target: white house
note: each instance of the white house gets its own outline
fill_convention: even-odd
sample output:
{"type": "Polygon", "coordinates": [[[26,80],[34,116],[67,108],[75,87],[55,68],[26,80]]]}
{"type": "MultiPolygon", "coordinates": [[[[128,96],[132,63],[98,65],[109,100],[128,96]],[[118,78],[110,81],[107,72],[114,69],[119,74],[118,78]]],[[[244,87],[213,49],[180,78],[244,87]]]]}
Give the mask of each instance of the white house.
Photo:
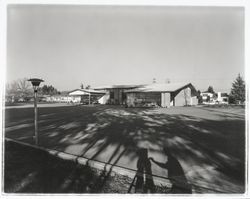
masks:
{"type": "Polygon", "coordinates": [[[228,104],[228,95],[229,94],[220,92],[214,93],[206,92],[202,92],[201,94],[202,98],[204,104],[228,104]]]}
{"type": "Polygon", "coordinates": [[[65,103],[69,103],[75,100],[74,99],[74,98],[70,96],[66,95],[55,95],[51,96],[45,96],[45,101],[48,102],[54,102],[65,103]]]}
{"type": "Polygon", "coordinates": [[[73,98],[72,102],[77,103],[87,104],[100,103],[99,100],[107,93],[103,91],[99,91],[91,89],[76,89],[70,92],[69,91],[69,96],[73,97],[73,98]]]}
{"type": "Polygon", "coordinates": [[[216,103],[217,102],[220,104],[228,104],[229,98],[228,94],[226,93],[224,93],[218,92],[217,95],[216,103]]]}
{"type": "Polygon", "coordinates": [[[201,95],[203,103],[209,103],[213,101],[214,94],[209,92],[203,92],[199,95],[201,95]]]}

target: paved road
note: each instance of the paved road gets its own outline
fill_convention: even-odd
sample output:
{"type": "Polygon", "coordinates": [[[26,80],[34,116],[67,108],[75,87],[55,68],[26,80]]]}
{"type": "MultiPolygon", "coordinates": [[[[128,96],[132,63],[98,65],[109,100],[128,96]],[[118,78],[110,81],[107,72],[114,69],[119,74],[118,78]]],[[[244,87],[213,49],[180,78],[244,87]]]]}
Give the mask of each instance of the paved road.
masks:
{"type": "MultiPolygon", "coordinates": [[[[153,174],[174,179],[173,184],[176,181],[181,182],[185,187],[189,184],[197,185],[224,192],[243,192],[244,188],[245,126],[244,109],[236,108],[224,109],[226,108],[182,107],[175,107],[168,109],[122,108],[114,106],[97,106],[93,107],[81,106],[68,106],[64,107],[39,107],[39,143],[44,147],[58,150],[111,164],[133,169],[137,171],[144,170],[153,174]]],[[[6,137],[25,141],[27,137],[33,136],[33,109],[29,108],[19,109],[7,109],[5,118],[6,122],[5,127],[6,137]]]]}

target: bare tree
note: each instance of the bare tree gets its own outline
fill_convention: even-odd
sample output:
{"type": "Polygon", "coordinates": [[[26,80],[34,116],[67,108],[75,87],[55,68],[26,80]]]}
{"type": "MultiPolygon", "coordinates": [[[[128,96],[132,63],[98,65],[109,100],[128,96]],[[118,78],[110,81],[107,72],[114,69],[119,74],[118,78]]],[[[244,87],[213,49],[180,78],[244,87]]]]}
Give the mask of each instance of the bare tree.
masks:
{"type": "Polygon", "coordinates": [[[27,78],[22,78],[24,79],[19,79],[17,83],[18,87],[18,90],[21,95],[30,95],[28,94],[32,93],[32,87],[30,81],[29,83],[27,78]]]}
{"type": "Polygon", "coordinates": [[[11,96],[13,96],[15,98],[24,98],[30,96],[32,96],[32,87],[30,83],[30,82],[26,81],[29,79],[25,78],[22,78],[6,84],[6,95],[11,96]]]}

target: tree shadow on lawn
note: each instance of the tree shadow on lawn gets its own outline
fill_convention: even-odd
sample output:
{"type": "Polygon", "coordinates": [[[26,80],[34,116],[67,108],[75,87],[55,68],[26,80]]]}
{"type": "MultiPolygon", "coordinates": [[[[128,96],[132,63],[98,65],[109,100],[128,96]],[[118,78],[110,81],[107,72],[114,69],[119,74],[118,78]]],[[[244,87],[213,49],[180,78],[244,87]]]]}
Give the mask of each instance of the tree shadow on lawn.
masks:
{"type": "MultiPolygon", "coordinates": [[[[209,120],[181,114],[172,115],[166,114],[152,114],[151,109],[130,109],[111,107],[99,106],[97,107],[71,107],[43,108],[39,109],[39,115],[49,115],[40,119],[39,126],[40,144],[46,147],[64,151],[92,159],[100,160],[111,164],[115,163],[121,166],[137,161],[138,157],[137,151],[142,147],[147,148],[151,154],[162,154],[163,147],[168,147],[183,166],[190,183],[201,185],[204,181],[204,185],[219,188],[233,192],[238,191],[232,187],[236,184],[240,186],[244,192],[245,150],[245,120],[234,116],[219,120],[209,120]]],[[[33,130],[31,126],[21,129],[10,131],[6,133],[7,136],[16,138],[22,135],[32,134],[33,130]]],[[[208,114],[213,114],[205,110],[201,110],[208,114]]]]}
{"type": "Polygon", "coordinates": [[[101,176],[100,171],[89,167],[77,164],[71,161],[63,160],[53,156],[44,151],[25,146],[12,142],[5,142],[6,149],[5,160],[4,192],[7,193],[106,193],[110,193],[115,192],[126,193],[127,190],[132,180],[123,176],[122,184],[115,183],[117,176],[110,177],[104,181],[101,176]]]}

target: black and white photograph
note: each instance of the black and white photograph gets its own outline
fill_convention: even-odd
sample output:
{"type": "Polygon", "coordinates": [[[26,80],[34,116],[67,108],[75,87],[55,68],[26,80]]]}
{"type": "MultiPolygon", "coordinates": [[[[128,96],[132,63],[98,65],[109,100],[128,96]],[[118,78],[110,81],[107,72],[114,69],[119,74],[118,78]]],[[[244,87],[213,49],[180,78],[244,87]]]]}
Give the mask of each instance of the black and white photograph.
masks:
{"type": "Polygon", "coordinates": [[[203,196],[246,196],[248,192],[248,162],[247,77],[245,57],[245,30],[246,10],[244,5],[158,5],[140,4],[136,5],[100,4],[70,4],[6,3],[6,64],[4,72],[2,103],[2,180],[1,193],[5,196],[48,196],[62,194],[62,196],[86,196],[109,194],[148,196],[178,197],[203,196]]]}

